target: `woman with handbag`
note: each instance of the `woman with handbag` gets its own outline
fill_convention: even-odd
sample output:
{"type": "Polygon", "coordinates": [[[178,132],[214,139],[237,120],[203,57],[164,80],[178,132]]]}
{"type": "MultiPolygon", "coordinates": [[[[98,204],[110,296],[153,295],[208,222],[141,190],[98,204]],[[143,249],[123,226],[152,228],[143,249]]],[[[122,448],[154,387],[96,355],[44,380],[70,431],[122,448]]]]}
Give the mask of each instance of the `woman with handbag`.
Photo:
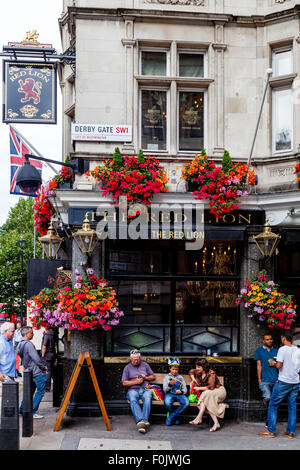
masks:
{"type": "Polygon", "coordinates": [[[196,361],[196,368],[189,371],[192,380],[191,384],[192,388],[199,398],[198,403],[199,412],[195,419],[189,423],[193,425],[198,425],[202,423],[202,417],[206,411],[212,418],[214,425],[210,428],[210,432],[214,432],[221,428],[218,418],[224,418],[225,410],[230,406],[224,403],[226,396],[226,391],[224,386],[220,382],[215,372],[211,369],[208,361],[204,358],[196,361]]]}

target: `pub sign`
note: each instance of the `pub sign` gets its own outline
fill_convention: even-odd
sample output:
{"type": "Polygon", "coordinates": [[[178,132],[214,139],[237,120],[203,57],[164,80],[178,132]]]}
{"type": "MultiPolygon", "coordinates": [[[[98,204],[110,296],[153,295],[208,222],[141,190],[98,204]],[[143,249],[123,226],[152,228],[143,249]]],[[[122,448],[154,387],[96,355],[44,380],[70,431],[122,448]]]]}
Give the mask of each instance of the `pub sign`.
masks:
{"type": "Polygon", "coordinates": [[[50,63],[34,62],[4,61],[3,74],[4,87],[3,114],[3,122],[10,123],[56,124],[57,120],[57,116],[56,95],[57,87],[56,64],[50,63]]]}

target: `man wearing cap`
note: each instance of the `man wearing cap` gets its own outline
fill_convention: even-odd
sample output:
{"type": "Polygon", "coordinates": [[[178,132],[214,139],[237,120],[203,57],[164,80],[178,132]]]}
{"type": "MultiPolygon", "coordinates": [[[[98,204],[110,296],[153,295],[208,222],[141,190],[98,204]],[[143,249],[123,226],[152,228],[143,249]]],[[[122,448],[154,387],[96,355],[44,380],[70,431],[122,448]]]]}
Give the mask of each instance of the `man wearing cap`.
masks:
{"type": "Polygon", "coordinates": [[[155,376],[149,365],[145,362],[141,360],[141,353],[137,350],[130,351],[130,363],[125,366],[122,377],[122,385],[128,389],[126,396],[130,403],[132,413],[137,424],[137,428],[139,432],[144,433],[146,432],[150,425],[148,420],[151,410],[152,400],[153,394],[151,389],[144,389],[151,381],[155,380],[155,376]],[[140,398],[143,402],[142,409],[139,402],[140,398]]]}

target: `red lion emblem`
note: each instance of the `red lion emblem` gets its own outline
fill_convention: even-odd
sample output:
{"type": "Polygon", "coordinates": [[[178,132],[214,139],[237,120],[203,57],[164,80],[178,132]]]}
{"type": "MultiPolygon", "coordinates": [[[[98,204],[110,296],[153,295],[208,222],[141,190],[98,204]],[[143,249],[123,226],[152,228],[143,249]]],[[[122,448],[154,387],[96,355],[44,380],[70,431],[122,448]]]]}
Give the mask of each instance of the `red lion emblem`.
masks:
{"type": "Polygon", "coordinates": [[[26,78],[24,84],[23,80],[19,80],[20,89],[19,87],[17,92],[21,92],[26,94],[25,95],[21,100],[22,104],[31,100],[29,99],[33,99],[34,104],[38,104],[40,101],[40,96],[41,92],[40,90],[42,86],[41,82],[37,81],[36,83],[35,80],[31,78],[26,78]]]}

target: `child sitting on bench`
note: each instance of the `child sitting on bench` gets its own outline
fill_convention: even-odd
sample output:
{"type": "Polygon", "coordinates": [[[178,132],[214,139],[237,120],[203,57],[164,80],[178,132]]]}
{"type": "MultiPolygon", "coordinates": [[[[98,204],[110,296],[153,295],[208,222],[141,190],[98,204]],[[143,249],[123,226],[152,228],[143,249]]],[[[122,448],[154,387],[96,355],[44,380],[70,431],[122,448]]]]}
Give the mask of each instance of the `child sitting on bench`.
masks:
{"type": "Polygon", "coordinates": [[[187,387],[184,378],[178,373],[180,364],[178,360],[170,358],[168,361],[170,372],[165,376],[163,384],[163,389],[165,393],[164,404],[168,411],[167,413],[166,424],[167,426],[171,426],[173,424],[181,424],[178,418],[181,413],[189,406],[189,402],[186,396],[187,391],[187,387]],[[180,404],[175,409],[174,402],[178,402],[180,404]]]}

